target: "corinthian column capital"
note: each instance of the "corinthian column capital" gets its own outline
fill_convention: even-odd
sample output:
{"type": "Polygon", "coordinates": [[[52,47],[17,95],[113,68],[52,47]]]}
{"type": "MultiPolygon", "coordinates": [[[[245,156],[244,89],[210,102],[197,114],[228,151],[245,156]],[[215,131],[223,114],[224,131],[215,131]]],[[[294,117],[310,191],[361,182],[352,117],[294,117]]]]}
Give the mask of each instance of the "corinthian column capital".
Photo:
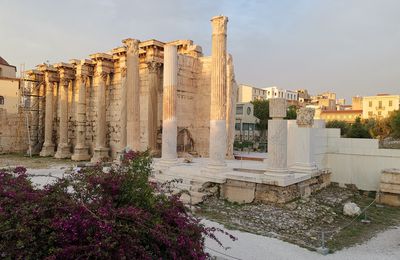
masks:
{"type": "Polygon", "coordinates": [[[211,19],[212,25],[212,29],[213,29],[212,33],[215,34],[226,34],[227,32],[227,27],[228,17],[224,16],[216,16],[211,19]]]}
{"type": "Polygon", "coordinates": [[[139,43],[140,41],[136,39],[129,38],[122,41],[126,48],[127,54],[134,55],[138,55],[139,53],[139,43]]]}

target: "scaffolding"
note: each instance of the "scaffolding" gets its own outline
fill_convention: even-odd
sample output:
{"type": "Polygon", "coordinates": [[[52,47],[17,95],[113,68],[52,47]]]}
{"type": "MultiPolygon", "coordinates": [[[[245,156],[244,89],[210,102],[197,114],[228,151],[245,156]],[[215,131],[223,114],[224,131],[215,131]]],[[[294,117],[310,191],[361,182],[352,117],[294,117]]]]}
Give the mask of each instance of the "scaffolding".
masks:
{"type": "Polygon", "coordinates": [[[39,91],[40,85],[44,83],[36,80],[29,79],[26,74],[25,68],[25,64],[20,64],[20,85],[19,89],[20,93],[20,107],[22,112],[25,119],[25,125],[27,132],[27,136],[28,146],[27,155],[32,157],[33,151],[33,147],[37,143],[33,143],[33,139],[38,140],[38,126],[39,121],[40,109],[41,108],[39,103],[43,97],[41,96],[39,91]],[[36,131],[32,133],[32,125],[36,125],[36,131]],[[33,138],[35,134],[37,138],[33,138]],[[34,120],[35,122],[31,122],[34,120]]]}

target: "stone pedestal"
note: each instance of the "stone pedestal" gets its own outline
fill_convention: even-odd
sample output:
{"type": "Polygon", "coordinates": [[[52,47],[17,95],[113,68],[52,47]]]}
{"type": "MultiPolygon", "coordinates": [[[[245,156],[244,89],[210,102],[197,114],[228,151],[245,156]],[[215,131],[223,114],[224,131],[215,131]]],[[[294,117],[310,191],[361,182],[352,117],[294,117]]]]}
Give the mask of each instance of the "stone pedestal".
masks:
{"type": "Polygon", "coordinates": [[[140,89],[139,66],[139,41],[135,39],[126,39],[122,42],[125,44],[127,51],[126,67],[127,67],[126,83],[127,117],[127,136],[126,138],[127,148],[136,151],[140,150],[140,89]]]}
{"type": "Polygon", "coordinates": [[[168,167],[174,165],[177,161],[177,123],[176,112],[177,90],[178,67],[177,54],[177,47],[174,45],[164,45],[164,65],[163,88],[163,119],[162,142],[162,157],[159,164],[168,167]]]}
{"type": "Polygon", "coordinates": [[[266,174],[288,174],[289,172],[287,166],[287,120],[282,119],[286,116],[287,104],[285,98],[274,98],[269,100],[269,106],[270,116],[273,119],[268,121],[268,156],[266,174]]]}
{"type": "Polygon", "coordinates": [[[71,156],[70,147],[68,143],[68,87],[71,83],[71,80],[61,79],[60,84],[60,97],[61,95],[60,104],[60,126],[59,130],[60,136],[59,142],[55,156],[55,158],[70,158],[71,156]]]}
{"type": "MultiPolygon", "coordinates": [[[[45,122],[45,140],[42,149],[40,153],[40,156],[46,157],[47,156],[53,156],[54,154],[54,150],[55,146],[52,139],[53,129],[53,91],[54,83],[49,81],[50,80],[46,79],[46,101],[45,122]]],[[[45,72],[45,77],[48,78],[48,72],[45,72]]]]}
{"type": "Polygon", "coordinates": [[[294,165],[290,166],[290,170],[297,172],[303,173],[316,174],[318,171],[315,161],[314,149],[314,145],[315,133],[316,131],[313,127],[314,119],[314,109],[308,108],[300,108],[297,113],[297,118],[296,122],[299,127],[292,130],[295,132],[296,139],[294,147],[291,148],[295,150],[294,155],[294,165]]]}
{"type": "MultiPolygon", "coordinates": [[[[74,153],[71,158],[72,160],[77,161],[85,161],[91,159],[88,151],[88,147],[86,144],[86,85],[89,81],[88,76],[82,74],[77,76],[78,103],[77,108],[76,115],[77,119],[76,124],[76,144],[74,148],[74,153]]],[[[82,72],[82,64],[77,64],[77,71],[82,72]]]]}
{"type": "Polygon", "coordinates": [[[214,171],[219,171],[226,168],[225,160],[227,144],[226,119],[226,109],[227,97],[226,93],[227,83],[227,68],[226,64],[227,58],[226,48],[227,26],[228,18],[224,16],[218,16],[211,19],[212,25],[212,39],[211,72],[211,98],[210,121],[210,129],[209,148],[210,160],[207,170],[214,171]]]}

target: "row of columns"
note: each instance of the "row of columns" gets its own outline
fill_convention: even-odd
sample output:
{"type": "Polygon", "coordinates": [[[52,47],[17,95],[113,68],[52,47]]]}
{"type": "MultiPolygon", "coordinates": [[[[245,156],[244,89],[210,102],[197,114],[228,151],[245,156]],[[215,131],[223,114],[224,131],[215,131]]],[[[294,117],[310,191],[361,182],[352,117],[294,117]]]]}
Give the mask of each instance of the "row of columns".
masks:
{"type": "MultiPolygon", "coordinates": [[[[106,145],[107,124],[106,119],[106,86],[110,84],[110,76],[112,72],[110,55],[102,54],[91,55],[92,61],[84,60],[75,64],[76,74],[75,80],[78,96],[76,115],[77,122],[76,135],[76,143],[72,160],[88,160],[90,156],[86,142],[86,88],[90,81],[90,74],[86,71],[87,67],[94,68],[93,61],[96,65],[96,71],[97,87],[95,103],[97,110],[95,145],[92,161],[98,161],[108,156],[109,149],[106,145]]],[[[227,113],[230,114],[231,108],[227,107],[227,74],[226,31],[228,19],[224,16],[212,17],[212,57],[211,80],[210,139],[209,149],[210,157],[209,168],[217,168],[226,167],[225,158],[227,150],[227,113]]],[[[121,66],[121,103],[121,148],[127,148],[140,151],[140,134],[139,41],[134,39],[127,39],[123,41],[126,51],[126,66],[121,66]]],[[[60,72],[60,78],[55,80],[57,70],[49,67],[43,70],[45,75],[46,95],[45,139],[40,156],[54,156],[53,127],[53,111],[54,99],[53,90],[56,80],[60,81],[60,140],[55,157],[60,158],[66,158],[71,157],[68,141],[68,90],[72,85],[72,78],[65,72],[70,68],[63,63],[58,68],[60,72]]],[[[177,132],[176,103],[178,66],[177,53],[177,45],[167,44],[164,48],[163,108],[162,158],[166,161],[176,161],[177,132]]],[[[156,77],[151,77],[152,73],[158,69],[149,64],[149,80],[154,82],[150,82],[149,93],[149,103],[155,103],[157,93],[156,77]]],[[[157,117],[149,118],[149,128],[156,129],[157,117]]],[[[155,136],[149,135],[149,144],[154,150],[156,142],[155,136]]],[[[157,113],[157,111],[149,111],[149,113],[157,113]]]]}

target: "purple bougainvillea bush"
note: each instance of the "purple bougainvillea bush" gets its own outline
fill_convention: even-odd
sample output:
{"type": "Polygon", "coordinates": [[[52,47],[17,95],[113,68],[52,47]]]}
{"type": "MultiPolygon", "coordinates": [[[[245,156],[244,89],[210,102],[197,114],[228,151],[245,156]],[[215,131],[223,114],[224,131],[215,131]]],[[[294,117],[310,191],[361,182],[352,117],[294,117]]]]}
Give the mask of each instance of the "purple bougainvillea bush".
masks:
{"type": "Polygon", "coordinates": [[[168,196],[158,190],[157,186],[148,182],[151,171],[151,159],[148,152],[140,153],[131,151],[124,155],[121,165],[112,167],[105,172],[101,164],[95,167],[83,169],[41,189],[36,188],[30,181],[25,168],[21,167],[0,171],[0,259],[205,259],[209,256],[204,251],[205,235],[215,239],[214,228],[207,228],[188,212],[177,196],[168,196]]]}

